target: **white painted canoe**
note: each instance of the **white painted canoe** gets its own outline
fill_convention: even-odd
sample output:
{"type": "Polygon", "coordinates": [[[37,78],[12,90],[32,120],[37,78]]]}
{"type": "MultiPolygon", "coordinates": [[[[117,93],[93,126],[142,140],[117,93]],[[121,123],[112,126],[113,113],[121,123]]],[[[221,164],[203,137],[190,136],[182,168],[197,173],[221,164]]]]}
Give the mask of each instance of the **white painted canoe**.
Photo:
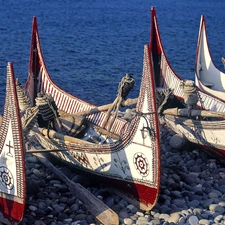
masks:
{"type": "MultiPolygon", "coordinates": [[[[113,140],[108,143],[100,143],[96,144],[89,142],[85,144],[78,143],[67,136],[70,141],[59,140],[56,138],[49,138],[39,132],[29,132],[31,144],[41,144],[41,148],[60,151],[50,153],[70,166],[83,171],[95,178],[105,182],[119,190],[127,200],[136,206],[144,210],[149,210],[153,208],[157,201],[159,193],[160,181],[160,138],[157,111],[155,97],[156,92],[152,72],[151,56],[148,53],[148,46],[144,47],[144,55],[142,81],[139,95],[136,107],[136,112],[132,120],[130,121],[117,117],[113,123],[111,131],[120,138],[117,140],[113,140]]],[[[29,98],[34,106],[35,100],[39,92],[50,94],[54,99],[57,108],[64,111],[69,114],[80,112],[96,108],[96,106],[78,98],[70,94],[63,90],[54,83],[47,70],[42,53],[38,31],[36,18],[34,17],[33,22],[30,55],[29,72],[26,84],[26,88],[29,98]]],[[[103,124],[107,114],[106,112],[99,112],[86,116],[86,120],[90,123],[103,129],[103,124]]],[[[38,126],[35,130],[38,131],[38,126]]]]}
{"type": "MultiPolygon", "coordinates": [[[[152,12],[151,21],[150,43],[150,47],[153,59],[154,65],[154,71],[155,77],[156,87],[165,89],[170,88],[173,92],[176,97],[182,101],[184,97],[182,88],[180,84],[182,80],[180,76],[173,70],[167,57],[163,46],[161,38],[156,15],[156,11],[154,7],[152,7],[151,12],[152,12]]],[[[214,96],[199,88],[197,88],[199,96],[198,104],[199,108],[215,111],[225,112],[225,100],[222,100],[214,96]]]]}
{"type": "MultiPolygon", "coordinates": [[[[172,130],[180,136],[185,138],[191,142],[197,144],[205,149],[206,149],[216,157],[217,156],[221,161],[225,162],[225,144],[223,136],[225,129],[225,123],[224,119],[219,120],[217,119],[210,118],[209,121],[204,121],[200,119],[184,117],[177,115],[164,115],[164,114],[160,116],[167,124],[172,130]]],[[[175,72],[171,66],[166,56],[162,43],[155,10],[153,6],[152,11],[150,40],[149,51],[152,55],[153,61],[153,68],[156,86],[158,91],[168,89],[172,90],[172,92],[175,97],[172,102],[173,106],[170,108],[176,107],[181,108],[178,105],[178,101],[183,104],[183,107],[186,107],[184,99],[184,94],[183,89],[181,85],[182,80],[175,72]]],[[[203,109],[208,111],[219,112],[225,112],[225,104],[224,100],[219,99],[204,91],[196,87],[196,90],[198,94],[198,100],[197,105],[199,109],[203,109]]]]}
{"type": "Polygon", "coordinates": [[[197,48],[196,55],[196,61],[195,82],[196,86],[197,86],[202,90],[209,94],[213,95],[214,97],[219,98],[223,100],[225,100],[225,73],[218,69],[215,65],[212,59],[210,51],[209,46],[206,29],[206,23],[205,18],[202,14],[201,18],[200,23],[197,48]]]}

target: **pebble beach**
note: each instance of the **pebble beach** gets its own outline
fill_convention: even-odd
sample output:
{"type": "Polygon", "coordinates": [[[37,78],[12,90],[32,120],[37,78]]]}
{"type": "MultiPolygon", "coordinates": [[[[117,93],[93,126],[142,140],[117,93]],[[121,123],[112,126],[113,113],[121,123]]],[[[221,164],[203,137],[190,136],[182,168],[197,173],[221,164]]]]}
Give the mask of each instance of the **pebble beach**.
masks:
{"type": "MultiPolygon", "coordinates": [[[[139,209],[130,204],[115,194],[107,187],[102,184],[93,183],[87,178],[65,166],[61,164],[58,168],[72,180],[83,185],[93,194],[118,214],[121,225],[130,225],[134,224],[145,225],[172,225],[176,224],[183,225],[195,225],[200,224],[204,225],[225,224],[225,166],[197,146],[187,144],[180,149],[171,148],[170,141],[174,134],[165,124],[160,124],[161,140],[161,182],[159,198],[157,203],[151,211],[146,212],[139,209]]],[[[66,184],[50,171],[32,154],[28,153],[26,157],[27,197],[25,214],[21,225],[89,225],[100,224],[77,197],[71,194],[66,184]]]]}

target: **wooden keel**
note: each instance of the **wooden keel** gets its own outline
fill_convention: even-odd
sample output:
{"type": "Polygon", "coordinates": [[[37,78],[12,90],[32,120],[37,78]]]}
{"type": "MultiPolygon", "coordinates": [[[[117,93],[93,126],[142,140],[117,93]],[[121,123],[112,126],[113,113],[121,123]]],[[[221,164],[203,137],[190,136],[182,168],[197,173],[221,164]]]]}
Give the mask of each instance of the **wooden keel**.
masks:
{"type": "Polygon", "coordinates": [[[38,159],[41,163],[42,163],[54,173],[64,182],[67,184],[71,192],[72,193],[76,195],[79,200],[83,202],[86,207],[91,214],[94,215],[97,220],[105,225],[118,225],[119,223],[119,218],[117,214],[100,200],[85,188],[81,185],[72,181],[67,177],[58,169],[47,159],[45,158],[43,154],[39,153],[33,153],[38,159]]]}

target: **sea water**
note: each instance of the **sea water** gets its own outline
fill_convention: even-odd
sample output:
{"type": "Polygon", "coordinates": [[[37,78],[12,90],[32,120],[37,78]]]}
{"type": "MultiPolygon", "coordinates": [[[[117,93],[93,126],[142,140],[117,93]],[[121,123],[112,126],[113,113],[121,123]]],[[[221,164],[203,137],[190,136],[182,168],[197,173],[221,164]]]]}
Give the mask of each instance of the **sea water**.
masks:
{"type": "Polygon", "coordinates": [[[27,77],[31,37],[32,20],[33,16],[37,17],[41,45],[47,68],[54,82],[63,89],[87,101],[97,105],[103,105],[113,102],[117,94],[118,83],[126,73],[133,75],[136,81],[135,86],[128,97],[137,97],[142,73],[143,55],[144,44],[149,44],[150,26],[150,12],[153,5],[156,9],[158,22],[162,40],[167,57],[175,72],[183,79],[194,79],[196,48],[201,14],[205,14],[210,49],[214,62],[219,69],[224,70],[220,57],[225,56],[225,0],[219,0],[215,1],[211,0],[153,0],[149,1],[127,0],[66,0],[62,1],[56,0],[22,0],[18,1],[8,0],[0,0],[0,108],[2,113],[5,95],[6,62],[13,62],[15,75],[24,85],[27,77]]]}

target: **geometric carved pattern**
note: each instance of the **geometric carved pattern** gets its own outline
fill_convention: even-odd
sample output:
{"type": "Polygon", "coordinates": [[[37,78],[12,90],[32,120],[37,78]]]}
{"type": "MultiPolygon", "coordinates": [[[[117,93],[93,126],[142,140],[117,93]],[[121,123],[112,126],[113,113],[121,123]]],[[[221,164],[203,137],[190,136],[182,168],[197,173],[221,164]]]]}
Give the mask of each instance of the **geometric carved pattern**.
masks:
{"type": "Polygon", "coordinates": [[[145,157],[143,153],[136,153],[134,156],[134,163],[138,172],[143,176],[147,176],[149,173],[149,164],[147,158],[145,157]]]}
{"type": "Polygon", "coordinates": [[[0,184],[2,184],[6,189],[11,190],[14,188],[13,180],[13,176],[9,169],[7,167],[1,166],[0,169],[0,184]]]}

